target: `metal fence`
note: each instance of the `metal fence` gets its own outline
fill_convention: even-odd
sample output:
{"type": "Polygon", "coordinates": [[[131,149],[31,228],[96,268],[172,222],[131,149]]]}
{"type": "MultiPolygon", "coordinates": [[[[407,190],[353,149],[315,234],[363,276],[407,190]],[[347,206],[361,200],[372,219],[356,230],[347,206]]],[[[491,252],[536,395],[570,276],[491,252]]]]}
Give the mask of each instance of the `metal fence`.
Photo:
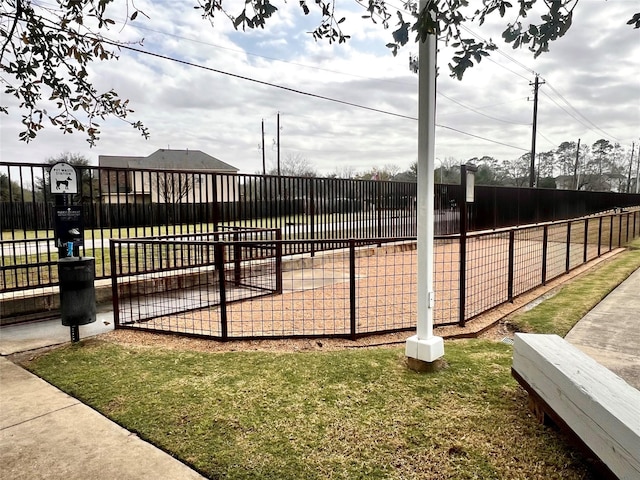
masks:
{"type": "MultiPolygon", "coordinates": [[[[312,240],[249,239],[240,231],[235,241],[201,241],[194,238],[111,240],[112,281],[116,327],[224,339],[246,339],[333,336],[355,338],[365,335],[415,329],[417,313],[416,282],[417,258],[415,237],[334,240],[332,249],[313,256],[306,254],[284,254],[292,243],[302,243],[305,251],[311,251],[312,240]],[[149,254],[161,246],[181,261],[171,270],[161,262],[162,256],[149,254]],[[203,250],[214,253],[215,261],[196,265],[189,262],[188,258],[200,258],[203,250]]],[[[640,210],[532,226],[436,238],[434,253],[435,326],[461,325],[483,313],[570,271],[640,236],[640,210]],[[467,252],[465,264],[461,262],[460,252],[463,242],[467,252]]]]}
{"type": "MultiPolygon", "coordinates": [[[[159,170],[140,170],[88,167],[78,167],[78,193],[67,201],[81,206],[84,226],[84,244],[80,249],[80,255],[96,257],[96,279],[110,278],[108,239],[142,236],[179,235],[220,231],[227,227],[260,228],[279,228],[286,239],[316,239],[320,240],[415,235],[415,203],[416,185],[409,183],[211,173],[159,170]]],[[[48,165],[0,164],[0,179],[4,175],[0,197],[0,225],[3,231],[0,276],[2,291],[14,291],[57,285],[57,271],[58,249],[55,242],[54,208],[60,199],[48,192],[48,165]]],[[[438,228],[444,232],[457,228],[456,212],[450,209],[439,214],[438,228]]],[[[316,242],[305,246],[314,250],[326,248],[327,242],[316,242]]],[[[301,252],[301,244],[291,243],[287,253],[301,252]]]]}
{"type": "MultiPolygon", "coordinates": [[[[416,184],[410,182],[374,181],[347,179],[267,176],[178,170],[143,170],[82,166],[77,169],[77,193],[66,200],[81,207],[84,226],[84,242],[79,255],[96,257],[96,279],[110,278],[109,239],[217,232],[229,227],[281,229],[284,240],[322,240],[411,237],[416,235],[416,184]]],[[[54,231],[54,209],[61,196],[50,194],[49,171],[52,165],[0,162],[0,218],[2,258],[0,265],[0,291],[15,292],[58,285],[57,264],[59,254],[54,231]]],[[[475,204],[469,208],[469,230],[481,230],[571,218],[631,205],[640,205],[640,195],[476,186],[475,204]]],[[[461,194],[461,186],[437,184],[435,190],[435,232],[440,235],[459,233],[461,194]]],[[[286,243],[284,253],[315,253],[332,247],[330,241],[286,243]]]]}

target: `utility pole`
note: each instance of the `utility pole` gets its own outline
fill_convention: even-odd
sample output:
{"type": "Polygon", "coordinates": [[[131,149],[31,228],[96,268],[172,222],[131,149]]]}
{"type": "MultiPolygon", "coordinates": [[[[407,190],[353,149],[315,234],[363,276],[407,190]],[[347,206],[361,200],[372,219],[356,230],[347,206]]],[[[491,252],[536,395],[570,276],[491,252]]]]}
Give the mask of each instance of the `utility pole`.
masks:
{"type": "MultiPolygon", "coordinates": [[[[635,142],[633,142],[632,145],[632,149],[629,167],[628,179],[626,193],[630,193],[631,189],[631,180],[632,170],[633,160],[635,148],[635,142]]],[[[637,192],[637,186],[638,180],[636,177],[636,194],[637,192]]]]}
{"type": "Polygon", "coordinates": [[[578,178],[577,174],[579,162],[579,158],[580,144],[581,140],[580,137],[577,144],[576,157],[574,165],[573,180],[574,189],[578,191],[578,178]]]}
{"type": "Polygon", "coordinates": [[[280,114],[278,111],[277,116],[277,174],[279,178],[281,175],[280,152],[280,114]]]}
{"type": "Polygon", "coordinates": [[[539,74],[536,74],[534,83],[529,84],[534,87],[534,99],[533,122],[532,136],[531,151],[530,168],[529,177],[529,187],[534,187],[535,171],[536,142],[537,119],[538,93],[539,85],[546,83],[544,82],[539,82],[539,74]]]}
{"type": "Polygon", "coordinates": [[[636,185],[635,192],[636,194],[640,193],[640,155],[638,155],[638,158],[636,172],[636,185]]]}
{"type": "Polygon", "coordinates": [[[261,123],[262,137],[262,157],[263,175],[266,176],[266,171],[265,150],[265,143],[264,124],[264,120],[263,118],[261,123]]]}

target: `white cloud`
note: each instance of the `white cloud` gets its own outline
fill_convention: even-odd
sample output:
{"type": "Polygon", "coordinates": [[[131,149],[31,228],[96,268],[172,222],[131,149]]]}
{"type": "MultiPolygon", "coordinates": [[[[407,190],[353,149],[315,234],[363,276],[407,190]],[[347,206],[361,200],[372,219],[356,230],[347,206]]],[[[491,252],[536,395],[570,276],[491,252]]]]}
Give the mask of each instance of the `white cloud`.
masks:
{"type": "MultiPolygon", "coordinates": [[[[92,78],[101,89],[116,89],[135,111],[131,120],[141,120],[151,130],[151,140],[145,140],[127,124],[112,119],[102,123],[102,138],[96,148],[90,150],[81,134],[66,135],[47,127],[32,144],[24,144],[16,139],[21,128],[17,109],[2,118],[2,160],[40,162],[63,151],[80,152],[96,163],[98,155],[147,155],[162,147],[200,149],[248,172],[260,171],[262,164],[260,121],[265,120],[267,162],[275,162],[276,112],[281,112],[281,154],[300,153],[325,174],[349,165],[361,170],[390,163],[406,168],[417,159],[417,122],[259,84],[220,73],[122,49],[118,62],[103,62],[92,67],[92,78]]],[[[551,46],[550,51],[534,60],[529,52],[500,45],[502,55],[497,52],[469,70],[462,82],[449,78],[447,63],[451,50],[441,46],[438,90],[445,95],[438,98],[437,123],[498,142],[494,143],[438,127],[435,150],[438,157],[454,157],[460,160],[487,155],[503,159],[515,159],[530,148],[532,111],[530,83],[537,71],[547,83],[541,87],[538,124],[538,151],[548,150],[567,140],[591,144],[604,136],[602,130],[625,145],[637,139],[640,123],[640,33],[625,24],[635,9],[631,2],[580,2],[570,32],[551,46]],[[564,103],[564,97],[579,113],[564,103]]],[[[236,32],[228,19],[219,15],[212,26],[187,4],[177,7],[175,3],[145,0],[136,3],[151,19],[140,17],[123,28],[112,28],[111,35],[132,42],[145,38],[142,49],[252,79],[410,117],[417,117],[417,76],[408,71],[408,54],[417,52],[417,47],[406,47],[394,58],[384,45],[391,39],[391,32],[360,18],[362,12],[348,13],[344,28],[353,37],[345,46],[315,41],[308,32],[319,18],[303,17],[296,2],[285,2],[263,30],[236,32]]],[[[506,19],[496,19],[476,33],[498,40],[506,19]]],[[[125,19],[125,10],[113,13],[114,18],[125,19]]]]}

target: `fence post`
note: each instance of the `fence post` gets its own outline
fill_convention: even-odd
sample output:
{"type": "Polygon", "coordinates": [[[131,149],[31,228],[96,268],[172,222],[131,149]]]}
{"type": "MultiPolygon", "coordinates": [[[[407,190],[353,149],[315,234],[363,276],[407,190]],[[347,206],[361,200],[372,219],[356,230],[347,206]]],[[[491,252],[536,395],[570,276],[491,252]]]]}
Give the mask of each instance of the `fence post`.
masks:
{"type": "Polygon", "coordinates": [[[380,187],[381,180],[375,181],[377,196],[377,210],[378,210],[377,214],[378,220],[377,237],[380,238],[382,237],[382,200],[381,185],[380,187]]]}
{"type": "Polygon", "coordinates": [[[571,226],[572,224],[570,220],[567,224],[567,230],[566,247],[566,251],[565,270],[567,274],[570,270],[570,255],[571,247],[570,249],[571,243],[571,226]]]}
{"type": "Polygon", "coordinates": [[[221,242],[216,242],[214,247],[215,253],[215,264],[218,271],[219,281],[220,309],[221,334],[222,340],[228,340],[228,335],[227,310],[226,295],[225,266],[224,252],[225,244],[221,242]]]}
{"type": "Polygon", "coordinates": [[[630,214],[628,211],[626,215],[625,214],[626,219],[626,223],[625,228],[626,231],[625,236],[625,243],[626,245],[629,241],[629,222],[630,224],[629,218],[630,214]]]}
{"type": "Polygon", "coordinates": [[[610,215],[610,222],[609,241],[609,253],[612,249],[613,241],[613,227],[614,221],[613,223],[614,216],[612,215],[610,215]]]}
{"type": "Polygon", "coordinates": [[[542,277],[541,281],[542,285],[546,285],[547,269],[548,247],[548,225],[544,225],[543,230],[543,236],[542,271],[542,277]]]}
{"type": "Polygon", "coordinates": [[[119,308],[118,285],[117,283],[118,275],[118,269],[116,269],[116,251],[114,241],[113,239],[109,239],[110,261],[111,273],[112,295],[112,300],[114,320],[114,328],[116,329],[120,327],[119,308]]]}
{"type": "Polygon", "coordinates": [[[467,200],[466,196],[467,184],[466,165],[461,165],[461,180],[460,217],[460,224],[459,228],[460,234],[460,257],[459,280],[459,326],[464,327],[466,323],[465,317],[466,313],[466,253],[467,231],[467,200]]]}
{"type": "MultiPolygon", "coordinates": [[[[315,224],[316,220],[315,213],[316,209],[315,194],[316,189],[315,186],[317,180],[314,178],[310,180],[310,205],[309,203],[310,211],[310,234],[311,240],[315,240],[315,224]]],[[[315,255],[315,242],[311,242],[311,256],[314,257],[315,255]]]]}
{"type": "Polygon", "coordinates": [[[602,236],[602,232],[603,218],[601,215],[599,218],[598,241],[598,248],[597,252],[599,257],[601,256],[602,236]]]}
{"type": "Polygon", "coordinates": [[[618,216],[618,246],[619,248],[622,244],[621,240],[622,232],[622,221],[623,215],[621,212],[618,216]]]}
{"type": "Polygon", "coordinates": [[[242,251],[242,247],[239,243],[239,233],[235,232],[233,235],[233,241],[234,239],[233,248],[234,274],[234,282],[236,286],[239,286],[241,282],[241,271],[242,251]]]}
{"type": "Polygon", "coordinates": [[[357,338],[356,308],[356,273],[355,250],[355,239],[349,239],[349,262],[350,294],[350,336],[353,341],[357,338]]]}
{"type": "Polygon", "coordinates": [[[513,229],[509,233],[509,243],[508,278],[508,301],[513,302],[514,294],[513,296],[514,276],[514,255],[515,233],[513,229]]]}
{"type": "Polygon", "coordinates": [[[587,256],[588,240],[588,230],[589,220],[587,217],[585,220],[585,226],[583,246],[583,263],[587,263],[588,254],[587,256]]]}
{"type": "Polygon", "coordinates": [[[282,237],[282,232],[280,229],[276,229],[276,266],[275,264],[276,272],[276,294],[282,294],[283,290],[282,265],[282,256],[283,252],[282,237]]]}
{"type": "Polygon", "coordinates": [[[218,231],[220,219],[220,215],[218,199],[218,192],[217,183],[218,175],[214,173],[212,176],[212,184],[213,218],[213,231],[216,232],[218,231]]]}

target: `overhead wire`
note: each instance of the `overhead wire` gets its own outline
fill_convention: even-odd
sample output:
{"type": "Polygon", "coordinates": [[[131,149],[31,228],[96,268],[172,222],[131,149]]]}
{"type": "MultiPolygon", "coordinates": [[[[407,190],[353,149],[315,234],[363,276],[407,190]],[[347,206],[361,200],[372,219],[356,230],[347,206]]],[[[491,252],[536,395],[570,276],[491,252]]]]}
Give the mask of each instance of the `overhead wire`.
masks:
{"type": "MultiPolygon", "coordinates": [[[[342,71],[333,70],[295,62],[258,54],[244,50],[235,49],[195,39],[153,29],[136,24],[136,28],[142,30],[162,35],[211,47],[236,53],[241,53],[250,56],[310,69],[358,78],[380,81],[388,83],[403,84],[405,83],[382,78],[373,78],[342,71]]],[[[438,90],[437,94],[457,104],[466,109],[484,117],[501,122],[517,125],[532,125],[505,120],[482,113],[475,108],[453,99],[438,90]]],[[[514,72],[511,72],[526,80],[527,78],[514,72]]],[[[506,68],[501,64],[494,62],[499,66],[506,68]]]]}
{"type": "Polygon", "coordinates": [[[594,128],[587,127],[594,132],[593,128],[594,129],[608,137],[617,141],[620,142],[620,140],[605,131],[590,120],[580,112],[556,89],[547,81],[548,86],[564,103],[580,117],[585,120],[585,121],[594,128]]]}
{"type": "MultiPolygon", "coordinates": [[[[102,36],[100,39],[105,43],[115,47],[166,60],[228,76],[242,80],[259,84],[314,98],[357,108],[378,113],[411,120],[418,121],[417,117],[412,116],[375,108],[313,93],[264,81],[198,64],[166,55],[153,52],[121,43],[102,36]]],[[[460,130],[455,128],[440,124],[436,124],[437,127],[448,129],[464,135],[516,149],[523,150],[522,148],[460,130]]],[[[57,30],[64,31],[59,26],[57,30]]],[[[55,29],[56,27],[50,25],[50,28],[55,29]]]]}
{"type": "Polygon", "coordinates": [[[476,138],[488,141],[508,147],[519,150],[527,152],[530,150],[520,147],[519,147],[502,142],[488,139],[484,137],[466,132],[456,129],[452,127],[439,124],[436,123],[436,126],[442,128],[454,131],[458,133],[476,138]]]}
{"type": "MultiPolygon", "coordinates": [[[[288,64],[304,68],[308,68],[321,71],[365,79],[370,79],[372,78],[359,75],[298,63],[267,56],[257,54],[243,50],[229,48],[195,39],[153,29],[144,26],[136,23],[135,28],[170,37],[236,53],[242,53],[247,55],[288,64]]],[[[476,108],[472,107],[450,97],[438,90],[437,94],[458,105],[476,114],[492,120],[504,123],[516,125],[527,126],[532,125],[501,119],[481,112],[476,108]]],[[[125,47],[118,42],[106,42],[123,49],[125,47]]],[[[388,79],[374,79],[385,82],[400,84],[400,82],[396,82],[388,79]]],[[[124,25],[128,22],[121,19],[116,19],[124,25]]],[[[385,113],[381,110],[373,109],[374,112],[385,113]]],[[[515,72],[511,72],[527,80],[529,80],[515,72]]],[[[357,105],[346,102],[345,105],[355,106],[357,105]]],[[[37,4],[42,5],[46,3],[41,0],[37,4]]],[[[400,10],[397,6],[389,4],[393,8],[400,10]]],[[[498,63],[494,62],[498,65],[506,69],[507,68],[498,63]]],[[[387,113],[391,115],[397,115],[392,112],[387,113]]],[[[327,100],[334,101],[334,99],[327,98],[327,100]]],[[[248,76],[246,80],[251,80],[248,76]]],[[[272,86],[278,87],[274,83],[272,86]]],[[[305,94],[301,90],[299,93],[305,94]]],[[[134,49],[134,46],[129,49],[134,49]]],[[[488,139],[486,141],[493,141],[488,139]]]]}
{"type": "Polygon", "coordinates": [[[555,147],[556,145],[557,147],[557,143],[556,143],[552,141],[547,137],[539,131],[535,132],[544,139],[551,145],[555,147]]]}
{"type": "Polygon", "coordinates": [[[577,122],[587,129],[599,135],[605,134],[605,137],[611,138],[617,140],[616,138],[609,135],[601,129],[596,129],[587,124],[579,117],[575,114],[567,110],[552,97],[548,94],[543,91],[541,93],[546,97],[560,109],[577,122]]]}
{"type": "Polygon", "coordinates": [[[439,92],[441,96],[442,96],[450,101],[459,105],[475,113],[484,117],[504,123],[515,125],[524,126],[531,126],[531,123],[527,123],[515,122],[507,120],[502,119],[485,114],[479,111],[474,108],[464,104],[454,99],[443,93],[439,92]]]}
{"type": "MultiPolygon", "coordinates": [[[[120,48],[177,62],[190,66],[204,69],[252,82],[323,100],[341,104],[374,112],[414,120],[418,119],[415,117],[366,106],[304,91],[255,79],[245,76],[231,73],[179,59],[137,48],[103,38],[105,42],[120,48]]],[[[477,114],[493,120],[516,125],[531,125],[505,120],[485,114],[438,91],[443,97],[477,114]]],[[[291,64],[302,67],[315,69],[362,78],[366,77],[321,68],[287,61],[255,54],[249,52],[241,51],[246,54],[267,59],[291,64]]],[[[145,29],[152,32],[227,50],[238,51],[229,48],[211,44],[205,42],[147,28],[138,25],[137,28],[145,29]]],[[[443,125],[436,126],[448,129],[466,135],[481,139],[489,142],[523,150],[522,148],[518,147],[443,125]]],[[[607,133],[577,111],[555,88],[551,87],[554,92],[561,98],[565,104],[601,132],[607,133]]],[[[498,49],[500,54],[528,72],[536,74],[533,70],[498,49]]],[[[586,125],[547,95],[554,103],[566,113],[584,126],[586,125]]],[[[526,80],[527,78],[505,67],[500,63],[490,60],[495,64],[526,80]]],[[[487,41],[464,25],[461,28],[485,42],[487,41]]],[[[616,138],[608,134],[612,138],[616,138]]]]}
{"type": "MultiPolygon", "coordinates": [[[[412,116],[366,106],[359,104],[296,89],[256,79],[242,75],[232,73],[179,59],[165,55],[140,49],[129,45],[121,45],[105,38],[104,42],[121,48],[129,50],[193,67],[198,68],[247,81],[259,84],[318,99],[332,102],[357,108],[401,118],[417,121],[417,117],[412,116]]],[[[478,135],[473,134],[441,124],[436,124],[437,127],[448,129],[456,132],[462,134],[519,150],[527,150],[519,147],[478,135]]]]}
{"type": "MultiPolygon", "coordinates": [[[[582,125],[595,133],[599,132],[605,136],[620,142],[620,140],[602,129],[590,120],[580,112],[556,89],[551,84],[548,79],[544,78],[532,69],[512,57],[508,55],[499,48],[495,51],[528,72],[534,75],[538,75],[545,83],[565,104],[565,105],[576,113],[580,117],[590,125],[588,125],[574,115],[568,112],[547,95],[554,103],[572,118],[579,122],[582,125]]],[[[487,42],[488,41],[464,25],[460,27],[481,41],[487,42]]],[[[501,64],[488,57],[485,58],[499,66],[508,70],[512,73],[526,79],[526,78],[516,72],[511,71],[501,64]]]]}
{"type": "MultiPolygon", "coordinates": [[[[304,68],[308,68],[361,78],[369,78],[363,76],[297,63],[257,54],[212,44],[206,42],[152,29],[138,24],[136,28],[179,39],[201,44],[234,52],[240,52],[252,56],[299,66],[304,68]]],[[[584,126],[593,131],[594,128],[602,134],[619,142],[620,140],[603,130],[577,110],[571,103],[546,80],[546,82],[554,93],[560,97],[567,107],[572,110],[593,128],[589,127],[555,102],[554,103],[566,113],[584,126]]],[[[526,65],[507,54],[499,48],[495,51],[532,75],[538,75],[535,71],[526,65]]],[[[446,98],[475,113],[500,122],[518,124],[517,123],[504,120],[484,114],[469,106],[450,98],[439,92],[438,93],[446,98]]],[[[483,42],[489,41],[465,25],[460,25],[461,29],[467,32],[483,42]]],[[[488,57],[486,59],[506,70],[528,81],[529,79],[509,69],[502,64],[495,61],[488,57]]],[[[39,5],[43,8],[53,11],[53,8],[46,7],[47,2],[42,0],[35,0],[34,4],[39,5]]],[[[404,11],[407,9],[396,6],[387,1],[387,5],[399,11],[404,11]]],[[[384,79],[377,79],[383,81],[392,82],[392,81],[384,79]]],[[[50,4],[57,6],[57,4],[50,4]]]]}

